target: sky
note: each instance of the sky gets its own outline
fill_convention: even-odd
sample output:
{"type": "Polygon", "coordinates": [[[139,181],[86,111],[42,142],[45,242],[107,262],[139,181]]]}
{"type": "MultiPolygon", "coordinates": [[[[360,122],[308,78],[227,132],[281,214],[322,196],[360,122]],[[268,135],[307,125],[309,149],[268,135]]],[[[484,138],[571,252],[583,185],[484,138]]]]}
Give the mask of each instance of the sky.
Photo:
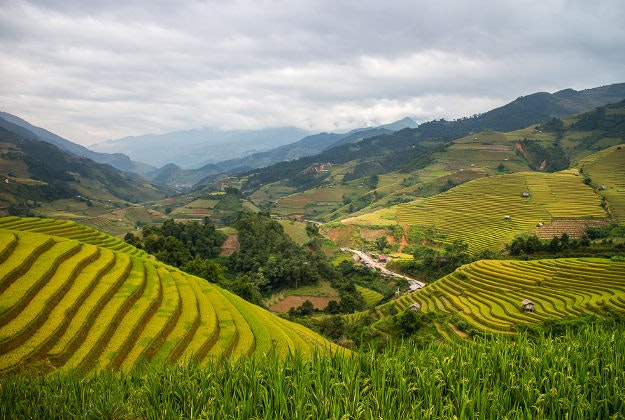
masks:
{"type": "Polygon", "coordinates": [[[1,0],[0,5],[0,109],[79,144],[88,145],[122,137],[208,127],[223,130],[293,126],[313,132],[340,132],[355,128],[389,123],[409,116],[419,123],[436,118],[453,119],[488,111],[524,95],[540,91],[555,92],[564,88],[584,89],[625,81],[625,3],[621,0],[468,0],[350,0],[180,0],[176,1],[154,0],[1,0]]]}

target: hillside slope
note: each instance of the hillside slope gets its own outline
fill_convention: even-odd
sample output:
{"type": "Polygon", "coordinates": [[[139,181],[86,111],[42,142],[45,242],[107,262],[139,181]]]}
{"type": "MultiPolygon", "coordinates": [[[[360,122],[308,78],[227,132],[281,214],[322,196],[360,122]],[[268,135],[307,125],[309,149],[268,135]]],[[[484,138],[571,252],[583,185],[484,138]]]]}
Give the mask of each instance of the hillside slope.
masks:
{"type": "Polygon", "coordinates": [[[256,189],[250,197],[260,207],[271,205],[272,212],[282,216],[302,214],[304,218],[325,221],[339,220],[398,204],[432,196],[473,179],[523,171],[554,172],[571,167],[594,152],[615,146],[625,141],[625,102],[621,101],[584,113],[550,120],[515,131],[503,132],[491,130],[480,131],[442,143],[419,139],[416,132],[404,130],[393,135],[366,140],[354,145],[336,148],[316,157],[318,164],[314,164],[314,158],[275,165],[269,170],[251,173],[242,180],[244,188],[256,189]],[[320,168],[324,170],[312,173],[306,168],[320,168]]]}
{"type": "Polygon", "coordinates": [[[21,214],[28,213],[30,209],[37,208],[42,204],[66,199],[84,201],[88,204],[116,202],[123,206],[125,202],[135,203],[150,200],[160,199],[174,191],[170,188],[154,185],[133,174],[120,171],[108,165],[97,163],[89,159],[72,155],[45,141],[38,140],[20,127],[6,123],[6,128],[0,126],[0,175],[2,182],[0,188],[0,212],[13,210],[21,214]]]}
{"type": "Polygon", "coordinates": [[[526,172],[481,178],[466,183],[427,199],[399,205],[361,216],[348,219],[341,224],[331,224],[321,228],[327,236],[336,237],[333,231],[344,229],[355,230],[383,225],[404,227],[406,231],[413,229],[406,239],[412,243],[424,239],[423,232],[434,231],[439,239],[445,242],[461,239],[468,244],[472,253],[487,249],[498,250],[520,233],[549,228],[550,223],[559,219],[569,220],[571,224],[585,225],[608,220],[608,215],[601,205],[601,199],[590,186],[584,184],[582,177],[576,176],[574,169],[552,174],[526,172]],[[536,227],[541,222],[544,226],[536,227]]]}
{"type": "Polygon", "coordinates": [[[46,366],[50,369],[87,371],[128,370],[153,365],[199,363],[267,354],[286,355],[293,352],[308,355],[317,351],[336,351],[338,347],[303,327],[280,318],[208,282],[146,257],[136,249],[112,238],[90,232],[75,223],[48,219],[24,219],[11,217],[0,219],[0,366],[0,372],[26,368],[32,365],[46,366]]]}
{"type": "Polygon", "coordinates": [[[145,174],[153,168],[148,165],[139,162],[133,161],[127,156],[121,153],[103,153],[95,152],[83,146],[76,144],[40,127],[37,127],[18,117],[4,112],[0,112],[0,126],[15,132],[15,127],[11,127],[9,124],[21,127],[24,130],[19,133],[24,137],[47,142],[53,144],[59,148],[77,157],[84,157],[102,164],[108,164],[119,170],[137,173],[138,174],[145,174]]]}
{"type": "MultiPolygon", "coordinates": [[[[408,294],[376,308],[377,316],[383,319],[391,307],[400,312],[417,302],[421,312],[440,312],[453,314],[474,329],[501,334],[514,334],[524,326],[538,324],[551,319],[560,319],[594,314],[603,310],[625,311],[625,262],[600,258],[564,258],[527,261],[482,260],[462,266],[454,272],[420,290],[408,294]],[[529,313],[522,309],[522,301],[527,299],[533,303],[534,311],[529,313]]],[[[360,314],[347,315],[346,319],[357,319],[360,314]]],[[[445,329],[453,336],[454,330],[445,329]]]]}

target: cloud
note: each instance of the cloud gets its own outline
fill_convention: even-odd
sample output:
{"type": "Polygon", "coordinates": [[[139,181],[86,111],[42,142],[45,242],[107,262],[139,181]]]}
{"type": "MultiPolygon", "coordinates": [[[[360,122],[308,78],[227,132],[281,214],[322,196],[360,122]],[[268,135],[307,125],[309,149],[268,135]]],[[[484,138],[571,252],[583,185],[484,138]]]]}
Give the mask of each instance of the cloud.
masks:
{"type": "Polygon", "coordinates": [[[618,0],[544,2],[531,0],[513,2],[440,0],[436,2],[400,0],[391,3],[379,1],[343,2],[323,0],[147,1],[8,1],[0,4],[0,102],[5,110],[85,145],[111,138],[208,126],[225,129],[294,125],[315,131],[330,131],[388,122],[408,116],[421,120],[443,117],[454,118],[486,111],[522,95],[542,90],[553,91],[569,87],[580,89],[624,81],[621,68],[625,68],[625,6],[618,0]]]}

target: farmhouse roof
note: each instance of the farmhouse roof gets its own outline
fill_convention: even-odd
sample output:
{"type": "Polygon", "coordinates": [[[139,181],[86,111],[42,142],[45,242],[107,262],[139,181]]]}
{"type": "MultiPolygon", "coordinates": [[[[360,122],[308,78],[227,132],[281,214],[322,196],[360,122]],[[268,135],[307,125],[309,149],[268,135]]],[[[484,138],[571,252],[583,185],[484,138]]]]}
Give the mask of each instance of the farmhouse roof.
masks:
{"type": "Polygon", "coordinates": [[[521,302],[523,306],[529,305],[533,305],[533,303],[531,300],[527,299],[526,299],[521,302]]]}

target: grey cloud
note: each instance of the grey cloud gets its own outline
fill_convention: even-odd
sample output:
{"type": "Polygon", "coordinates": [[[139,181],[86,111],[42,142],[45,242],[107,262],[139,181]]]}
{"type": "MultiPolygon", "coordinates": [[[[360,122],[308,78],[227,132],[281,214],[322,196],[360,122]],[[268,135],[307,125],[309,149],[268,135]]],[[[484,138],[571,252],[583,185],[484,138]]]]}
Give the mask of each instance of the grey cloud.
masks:
{"type": "Polygon", "coordinates": [[[290,124],[315,130],[347,129],[370,123],[384,123],[407,116],[423,120],[435,117],[458,117],[488,110],[518,96],[540,90],[552,91],[568,87],[583,88],[622,81],[625,62],[625,7],[620,0],[576,1],[421,1],[399,0],[391,2],[364,0],[359,2],[322,0],[202,1],[8,1],[0,5],[0,101],[4,109],[76,141],[88,143],[116,137],[206,126],[221,128],[255,128],[290,124]]]}

